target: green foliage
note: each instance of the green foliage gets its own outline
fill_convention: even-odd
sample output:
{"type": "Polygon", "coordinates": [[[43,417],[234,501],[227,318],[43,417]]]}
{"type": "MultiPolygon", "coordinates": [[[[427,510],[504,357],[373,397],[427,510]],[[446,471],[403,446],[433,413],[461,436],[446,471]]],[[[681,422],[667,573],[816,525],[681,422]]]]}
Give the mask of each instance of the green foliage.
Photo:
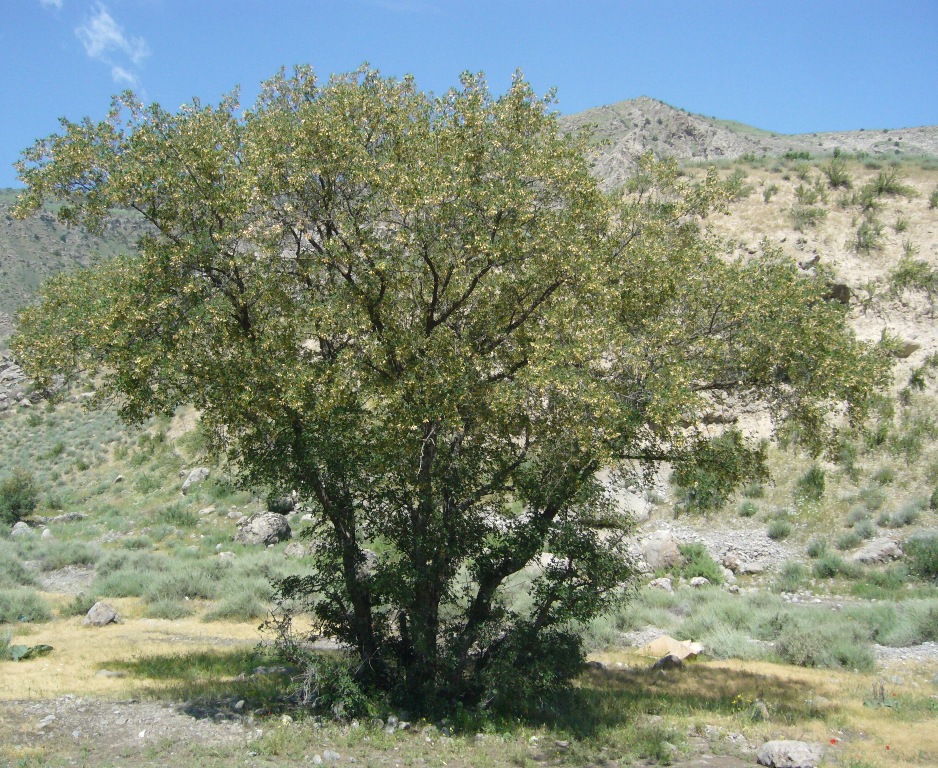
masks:
{"type": "Polygon", "coordinates": [[[768,537],[773,540],[783,540],[789,537],[793,531],[793,527],[789,521],[782,519],[774,519],[769,525],[767,531],[768,537]]]}
{"type": "Polygon", "coordinates": [[[747,480],[764,480],[769,476],[765,465],[766,447],[764,443],[752,448],[746,445],[740,433],[735,430],[729,430],[721,436],[702,443],[689,461],[679,464],[673,472],[672,480],[681,491],[680,508],[692,512],[709,512],[722,507],[734,489],[747,480]]]}
{"type": "Polygon", "coordinates": [[[0,481],[0,524],[11,526],[33,512],[39,502],[39,490],[38,485],[32,473],[22,469],[16,469],[11,474],[0,481]]]}
{"type": "Polygon", "coordinates": [[[808,568],[802,563],[795,561],[787,561],[783,566],[778,578],[773,585],[773,589],[777,592],[795,592],[804,587],[810,573],[808,568]]]}
{"type": "Polygon", "coordinates": [[[757,514],[758,508],[756,504],[749,500],[742,502],[739,508],[739,515],[746,518],[751,518],[757,514]]]}
{"type": "Polygon", "coordinates": [[[827,179],[828,186],[832,189],[839,189],[837,188],[849,189],[853,187],[852,178],[847,168],[847,161],[845,157],[841,156],[836,156],[821,166],[821,171],[827,179]]]}
{"type": "Polygon", "coordinates": [[[719,585],[723,583],[724,579],[722,568],[710,555],[702,543],[693,542],[678,545],[682,558],[681,562],[676,569],[678,575],[688,580],[697,576],[707,578],[713,585],[719,585]]]}
{"type": "Polygon", "coordinates": [[[190,529],[196,527],[199,519],[198,515],[188,510],[184,504],[177,503],[161,508],[156,515],[156,522],[185,529],[190,529]]]}
{"type": "Polygon", "coordinates": [[[915,190],[911,187],[905,184],[899,167],[891,167],[881,170],[879,173],[867,186],[878,196],[898,196],[911,197],[915,195],[915,190]]]}
{"type": "Polygon", "coordinates": [[[803,499],[811,501],[818,501],[823,497],[826,485],[826,478],[824,470],[819,466],[814,464],[802,475],[798,479],[796,483],[796,495],[803,499]]]}
{"type": "Polygon", "coordinates": [[[817,537],[809,542],[806,552],[812,559],[820,558],[828,554],[829,550],[828,542],[824,539],[817,537]]]}
{"type": "Polygon", "coordinates": [[[928,204],[929,209],[933,210],[938,208],[938,186],[930,194],[928,204]]]}
{"type": "Polygon", "coordinates": [[[910,570],[921,578],[930,581],[938,582],[938,534],[931,533],[914,536],[905,543],[904,550],[909,562],[910,570]]]}
{"type": "Polygon", "coordinates": [[[97,597],[93,594],[78,593],[70,601],[62,606],[59,611],[59,615],[65,617],[86,615],[97,601],[97,597]]]}
{"type": "MultiPolygon", "coordinates": [[[[244,112],[231,97],[216,105],[189,104],[174,114],[123,94],[102,123],[62,121],[62,134],[36,143],[17,166],[26,188],[15,212],[24,216],[59,198],[58,219],[99,232],[115,208],[134,209],[148,222],[138,253],[55,278],[22,316],[12,345],[23,367],[44,386],[82,370],[98,371],[101,396],[117,395],[123,418],[138,422],[188,403],[200,410],[206,450],[223,452],[247,487],[296,490],[309,504],[321,542],[306,571],[281,581],[282,598],[311,610],[327,632],[355,650],[355,686],[406,701],[416,715],[445,706],[524,701],[557,689],[578,672],[582,648],[574,630],[618,600],[632,573],[622,535],[599,537],[591,521],[608,518],[613,495],[595,480],[597,469],[637,463],[648,473],[671,461],[689,509],[713,509],[746,480],[764,478],[764,446],[748,444],[733,430],[714,438],[704,422],[715,397],[770,404],[779,424],[795,423],[802,443],[817,453],[832,440],[831,406],[840,403],[851,419],[862,418],[890,368],[885,353],[852,337],[844,306],[826,300],[827,274],[805,271],[770,245],[756,258],[729,260],[699,231],[699,219],[747,191],[740,173],[722,181],[715,171],[696,183],[679,174],[676,163],[645,157],[625,189],[602,195],[583,156],[590,137],[561,133],[549,103],[519,77],[496,99],[479,76],[438,97],[366,69],[319,83],[309,68],[301,68],[265,83],[255,107],[244,112]],[[526,605],[509,607],[513,580],[547,551],[554,557],[531,578],[526,605]]],[[[152,605],[168,605],[199,585],[163,572],[146,591],[152,605]]],[[[118,570],[139,591],[139,569],[104,559],[95,588],[117,589],[118,570]]],[[[172,463],[158,436],[141,441],[129,461],[172,463]]],[[[181,507],[169,524],[190,524],[181,507]]]]}
{"type": "Polygon", "coordinates": [[[874,216],[865,216],[858,227],[855,236],[853,243],[854,250],[858,253],[868,253],[882,249],[884,228],[882,223],[874,216]]]}
{"type": "Polygon", "coordinates": [[[768,204],[773,196],[778,193],[779,189],[777,184],[772,183],[766,186],[763,191],[763,198],[765,203],[768,204]]]}
{"type": "Polygon", "coordinates": [[[911,258],[904,256],[888,274],[888,280],[892,293],[897,296],[910,292],[924,294],[929,303],[931,314],[934,315],[935,307],[935,300],[938,295],[938,269],[925,260],[911,258]]]}
{"type": "Polygon", "coordinates": [[[0,624],[11,624],[21,622],[42,622],[49,621],[52,617],[51,611],[43,598],[34,590],[26,588],[15,588],[11,589],[0,589],[0,624]]]}
{"type": "Polygon", "coordinates": [[[804,232],[808,229],[816,226],[827,217],[827,210],[819,207],[806,205],[796,205],[791,208],[790,214],[793,228],[797,231],[804,232]]]}
{"type": "Polygon", "coordinates": [[[838,619],[819,621],[820,615],[813,611],[811,616],[792,614],[788,615],[776,641],[775,650],[784,662],[804,667],[845,668],[868,672],[875,668],[876,659],[863,630],[847,620],[838,619]]]}

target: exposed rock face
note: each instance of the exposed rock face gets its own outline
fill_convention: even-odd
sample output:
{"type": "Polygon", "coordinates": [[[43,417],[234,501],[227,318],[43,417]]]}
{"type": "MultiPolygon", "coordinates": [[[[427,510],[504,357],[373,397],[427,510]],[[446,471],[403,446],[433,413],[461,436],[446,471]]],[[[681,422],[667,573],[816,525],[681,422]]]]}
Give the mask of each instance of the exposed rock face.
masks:
{"type": "Polygon", "coordinates": [[[660,529],[647,538],[643,546],[644,558],[650,569],[655,570],[662,568],[668,568],[678,565],[682,559],[676,542],[670,531],[660,529]]]}
{"type": "Polygon", "coordinates": [[[902,557],[903,553],[899,546],[893,541],[887,538],[880,538],[870,542],[856,552],[850,555],[848,559],[852,561],[867,564],[880,564],[890,562],[898,559],[902,557]]]}
{"type": "Polygon", "coordinates": [[[208,468],[203,467],[199,467],[191,470],[188,474],[182,486],[181,490],[184,495],[188,493],[192,486],[200,484],[209,477],[210,471],[208,468]]]}
{"type": "Polygon", "coordinates": [[[112,623],[119,623],[120,617],[114,607],[104,602],[99,601],[93,605],[86,615],[83,624],[87,625],[100,627],[112,623]]]}
{"type": "Polygon", "coordinates": [[[263,512],[254,515],[246,520],[234,538],[235,541],[248,544],[268,545],[289,539],[291,535],[291,530],[285,516],[270,512],[263,512]]]}
{"type": "Polygon", "coordinates": [[[765,743],[759,750],[757,760],[759,764],[771,768],[814,768],[820,763],[822,756],[822,751],[818,746],[799,741],[779,740],[765,743]]]}

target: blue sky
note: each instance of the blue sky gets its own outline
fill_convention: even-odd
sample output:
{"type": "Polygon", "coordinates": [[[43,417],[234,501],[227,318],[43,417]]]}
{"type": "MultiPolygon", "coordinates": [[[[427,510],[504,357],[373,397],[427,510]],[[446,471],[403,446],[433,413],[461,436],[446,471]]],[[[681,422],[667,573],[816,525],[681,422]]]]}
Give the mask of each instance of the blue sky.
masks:
{"type": "Polygon", "coordinates": [[[934,0],[829,0],[677,0],[561,2],[550,0],[4,0],[0,2],[0,187],[17,186],[12,164],[33,140],[58,130],[57,118],[103,117],[112,95],[129,86],[145,99],[173,110],[194,96],[210,102],[240,84],[245,105],[252,103],[258,84],[284,66],[310,62],[321,76],[351,70],[366,61],[388,75],[414,74],[421,88],[441,92],[455,83],[461,70],[484,71],[494,91],[505,89],[515,69],[520,68],[539,92],[557,87],[560,112],[569,113],[646,94],[693,112],[735,120],[780,133],[938,125],[938,2],[934,0]]]}

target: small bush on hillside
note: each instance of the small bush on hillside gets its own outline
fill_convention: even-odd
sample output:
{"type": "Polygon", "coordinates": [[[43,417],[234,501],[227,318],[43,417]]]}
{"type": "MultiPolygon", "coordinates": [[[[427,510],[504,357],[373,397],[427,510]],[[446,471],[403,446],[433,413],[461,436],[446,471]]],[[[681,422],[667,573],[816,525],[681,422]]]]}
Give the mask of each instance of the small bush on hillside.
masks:
{"type": "Polygon", "coordinates": [[[835,189],[839,188],[848,189],[853,187],[852,178],[847,170],[847,163],[845,158],[841,156],[836,156],[827,163],[821,166],[821,171],[827,179],[827,182],[830,188],[835,189]]]}
{"type": "Polygon", "coordinates": [[[186,602],[167,598],[158,600],[148,605],[146,611],[146,615],[150,618],[155,618],[171,620],[176,620],[184,618],[192,614],[195,610],[186,602]]]}
{"type": "Polygon", "coordinates": [[[872,479],[881,485],[888,485],[895,481],[895,470],[889,466],[883,466],[874,472],[872,479]]]}
{"type": "Polygon", "coordinates": [[[809,543],[806,550],[809,557],[816,559],[828,554],[829,550],[829,546],[826,540],[819,538],[814,538],[809,543]]]}
{"type": "Polygon", "coordinates": [[[40,566],[43,571],[56,570],[71,565],[92,565],[102,558],[103,552],[98,546],[80,541],[53,541],[47,543],[39,555],[40,566]]]}
{"type": "Polygon", "coordinates": [[[885,501],[886,495],[882,488],[877,485],[869,485],[860,490],[859,495],[866,507],[871,511],[875,511],[881,508],[885,501]]]}
{"type": "Polygon", "coordinates": [[[682,556],[682,562],[678,569],[678,574],[687,580],[698,576],[706,578],[713,584],[722,584],[724,580],[722,568],[709,554],[703,544],[695,542],[678,545],[682,556]]]}
{"type": "Polygon", "coordinates": [[[934,510],[938,510],[938,486],[933,491],[929,498],[929,509],[934,510]]]}
{"type": "Polygon", "coordinates": [[[782,540],[788,538],[792,532],[792,525],[787,520],[781,519],[776,519],[771,522],[766,533],[770,539],[777,540],[782,540]]]}
{"type": "Polygon", "coordinates": [[[156,521],[165,525],[171,525],[180,528],[189,529],[197,526],[199,519],[198,515],[186,509],[182,503],[177,503],[159,510],[156,516],[156,521]]]}
{"type": "Polygon", "coordinates": [[[766,186],[763,191],[763,198],[765,203],[768,204],[773,196],[778,193],[779,189],[778,185],[774,183],[766,186]]]}
{"type": "Polygon", "coordinates": [[[852,508],[849,512],[846,519],[846,525],[851,528],[860,522],[870,520],[871,514],[869,510],[863,505],[859,505],[852,508]]]}
{"type": "Polygon", "coordinates": [[[203,617],[203,621],[231,621],[246,622],[266,617],[268,610],[266,606],[252,594],[247,593],[232,595],[223,599],[203,617]]]}
{"type": "Polygon", "coordinates": [[[833,578],[839,576],[850,579],[855,579],[860,578],[863,574],[863,568],[859,564],[846,561],[838,555],[833,553],[825,553],[817,558],[812,567],[812,572],[815,577],[820,579],[833,578]]]}
{"type": "Polygon", "coordinates": [[[893,513],[890,517],[889,526],[896,528],[908,526],[915,523],[919,520],[924,504],[924,499],[912,499],[903,504],[901,508],[893,513]]]}
{"type": "Polygon", "coordinates": [[[31,586],[35,584],[35,577],[22,563],[22,559],[11,545],[0,541],[0,589],[22,586],[31,586]]]}
{"type": "Polygon", "coordinates": [[[827,210],[819,207],[799,204],[791,207],[790,214],[793,228],[797,231],[804,232],[808,229],[815,227],[827,217],[827,210]]]}
{"type": "Polygon", "coordinates": [[[872,671],[875,667],[875,656],[860,626],[843,619],[829,618],[821,619],[820,614],[814,613],[810,615],[788,614],[776,640],[775,650],[786,663],[807,667],[855,669],[861,671],[872,671]]]}
{"type": "Polygon", "coordinates": [[[39,594],[32,589],[24,588],[0,590],[0,624],[12,624],[20,622],[44,622],[50,620],[52,616],[47,604],[39,594]]]}
{"type": "Polygon", "coordinates": [[[860,535],[855,530],[851,530],[843,533],[838,536],[836,540],[836,545],[841,551],[855,549],[861,543],[862,539],[860,535]]]}
{"type": "Polygon", "coordinates": [[[32,473],[18,468],[11,475],[0,482],[0,524],[11,526],[33,512],[38,504],[39,498],[39,490],[38,485],[32,473]]]}
{"type": "Polygon", "coordinates": [[[70,601],[61,607],[58,614],[63,617],[78,616],[82,616],[87,614],[97,601],[97,597],[93,594],[86,595],[83,593],[79,593],[70,601]]]}
{"type": "Polygon", "coordinates": [[[934,209],[938,208],[938,187],[936,187],[931,193],[929,197],[929,209],[934,209]]]}
{"type": "Polygon", "coordinates": [[[789,561],[784,564],[781,572],[778,577],[773,586],[774,591],[779,592],[795,592],[804,586],[810,574],[809,569],[802,563],[795,561],[789,561]]]}
{"type": "Polygon", "coordinates": [[[806,500],[816,501],[821,499],[825,491],[826,483],[824,470],[820,467],[816,465],[812,465],[798,480],[796,486],[796,492],[798,496],[806,500]]]}
{"type": "Polygon", "coordinates": [[[915,189],[905,184],[900,170],[895,167],[890,167],[882,170],[868,185],[878,196],[899,196],[910,197],[915,196],[915,189]]]}
{"type": "Polygon", "coordinates": [[[741,492],[744,497],[750,499],[763,498],[765,494],[764,484],[760,483],[751,483],[744,486],[741,492]]]}
{"type": "Polygon", "coordinates": [[[938,534],[930,533],[911,538],[905,543],[904,550],[908,559],[910,571],[924,580],[933,581],[938,581],[938,534]]]}
{"type": "Polygon", "coordinates": [[[853,250],[857,253],[869,253],[882,248],[884,228],[882,223],[873,216],[866,216],[858,227],[852,244],[853,250]]]}
{"type": "Polygon", "coordinates": [[[753,501],[746,500],[740,505],[739,512],[740,516],[746,518],[750,518],[756,515],[758,511],[757,505],[753,501]]]}

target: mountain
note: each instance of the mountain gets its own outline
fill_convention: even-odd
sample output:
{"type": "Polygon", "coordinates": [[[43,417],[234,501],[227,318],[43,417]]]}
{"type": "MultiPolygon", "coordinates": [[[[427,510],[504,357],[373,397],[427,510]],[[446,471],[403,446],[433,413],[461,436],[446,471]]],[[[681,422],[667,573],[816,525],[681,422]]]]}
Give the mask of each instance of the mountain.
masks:
{"type": "Polygon", "coordinates": [[[854,154],[863,153],[872,156],[938,156],[938,126],[911,128],[785,135],[773,133],[734,122],[693,114],[647,97],[642,97],[561,117],[560,122],[565,131],[573,131],[592,125],[598,146],[594,170],[606,190],[621,185],[632,171],[635,158],[650,150],[660,157],[673,157],[683,162],[733,160],[748,156],[769,157],[829,155],[838,150],[854,154]]]}

